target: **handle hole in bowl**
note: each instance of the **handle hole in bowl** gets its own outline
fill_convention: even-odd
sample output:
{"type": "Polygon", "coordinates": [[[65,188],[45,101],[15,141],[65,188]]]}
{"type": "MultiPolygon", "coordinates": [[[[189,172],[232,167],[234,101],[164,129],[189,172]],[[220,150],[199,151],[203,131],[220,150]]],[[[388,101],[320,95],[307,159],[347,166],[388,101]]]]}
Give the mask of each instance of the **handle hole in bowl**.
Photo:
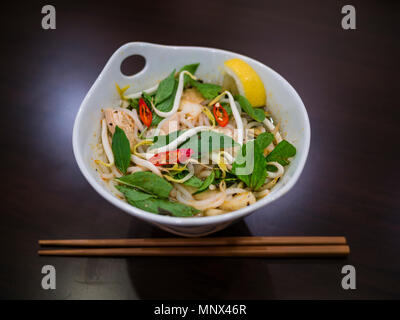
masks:
{"type": "Polygon", "coordinates": [[[141,55],[133,55],[126,58],[122,61],[120,69],[122,73],[126,76],[132,76],[138,73],[143,70],[146,64],[146,59],[141,55]]]}

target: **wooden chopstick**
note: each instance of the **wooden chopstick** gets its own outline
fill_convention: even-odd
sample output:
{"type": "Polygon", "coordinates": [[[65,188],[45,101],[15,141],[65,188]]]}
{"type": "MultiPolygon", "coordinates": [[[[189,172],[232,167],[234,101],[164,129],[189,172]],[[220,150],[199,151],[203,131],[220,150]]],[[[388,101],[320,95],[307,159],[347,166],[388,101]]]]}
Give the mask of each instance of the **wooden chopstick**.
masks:
{"type": "Polygon", "coordinates": [[[294,246],[280,245],[269,246],[261,245],[255,246],[220,246],[198,247],[163,247],[159,248],[155,247],[131,248],[100,248],[44,250],[38,250],[39,255],[54,256],[180,256],[185,257],[189,256],[208,257],[276,257],[282,258],[317,257],[346,257],[350,251],[349,246],[345,245],[298,245],[294,246]]]}
{"type": "Polygon", "coordinates": [[[249,245],[256,246],[267,245],[271,246],[276,245],[346,245],[346,237],[336,236],[330,236],[326,237],[318,236],[310,237],[224,237],[202,238],[147,238],[125,239],[83,239],[61,240],[39,240],[39,245],[48,246],[91,247],[186,247],[209,246],[240,246],[249,245]]]}

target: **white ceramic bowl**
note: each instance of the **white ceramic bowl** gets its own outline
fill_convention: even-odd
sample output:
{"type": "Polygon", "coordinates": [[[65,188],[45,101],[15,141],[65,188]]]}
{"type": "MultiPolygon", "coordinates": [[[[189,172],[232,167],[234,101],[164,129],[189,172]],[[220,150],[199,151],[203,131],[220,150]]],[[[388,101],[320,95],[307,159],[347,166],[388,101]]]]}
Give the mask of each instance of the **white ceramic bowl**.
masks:
{"type": "Polygon", "coordinates": [[[244,217],[276,200],[291,189],[298,179],[304,167],[309,150],[310,140],[310,128],[308,116],[302,100],[290,84],[281,76],[270,68],[259,62],[245,56],[231,52],[212,48],[168,46],[137,42],[132,42],[122,46],[114,53],[84,99],[75,120],[73,132],[73,148],[75,157],[81,171],[93,188],[104,198],[119,208],[134,216],[175,234],[185,236],[203,236],[225,228],[234,221],[244,217]],[[121,86],[130,85],[128,93],[135,92],[154,86],[158,81],[164,78],[174,69],[178,69],[184,65],[197,62],[201,62],[195,76],[208,81],[222,82],[222,68],[224,60],[233,58],[241,58],[253,67],[264,83],[267,93],[268,105],[274,116],[281,122],[281,130],[286,133],[286,138],[296,146],[297,153],[290,165],[286,168],[284,176],[272,190],[270,194],[252,205],[239,210],[218,216],[194,218],[182,218],[159,215],[147,212],[132,206],[114,196],[106,187],[92,166],[94,156],[92,146],[98,142],[94,134],[100,132],[101,109],[115,105],[118,98],[115,88],[115,82],[121,86]],[[146,64],[143,70],[130,77],[123,75],[119,69],[123,60],[132,55],[142,55],[146,60],[146,64]]]}

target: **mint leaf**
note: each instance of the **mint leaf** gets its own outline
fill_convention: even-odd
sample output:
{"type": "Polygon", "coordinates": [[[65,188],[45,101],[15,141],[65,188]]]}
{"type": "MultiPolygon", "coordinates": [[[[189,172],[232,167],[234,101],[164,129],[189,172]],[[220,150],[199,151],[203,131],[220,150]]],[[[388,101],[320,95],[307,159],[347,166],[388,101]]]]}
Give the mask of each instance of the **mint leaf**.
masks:
{"type": "Polygon", "coordinates": [[[202,153],[211,152],[215,150],[219,150],[233,147],[238,145],[232,138],[226,135],[217,132],[211,131],[203,131],[193,136],[180,145],[179,148],[188,148],[193,149],[194,153],[193,155],[194,157],[198,156],[202,153]]]}
{"type": "Polygon", "coordinates": [[[232,110],[230,104],[226,102],[221,102],[223,103],[220,103],[223,108],[227,111],[228,116],[232,116],[233,115],[232,110]]]}
{"type": "Polygon", "coordinates": [[[256,141],[255,139],[254,158],[254,168],[250,181],[250,187],[254,190],[258,190],[264,183],[266,179],[267,175],[266,165],[265,158],[263,154],[263,149],[260,148],[259,143],[257,143],[258,138],[256,141]]]}
{"type": "Polygon", "coordinates": [[[272,151],[266,158],[266,162],[277,162],[284,166],[288,165],[291,162],[287,159],[296,155],[296,148],[286,140],[282,140],[272,151]]]}
{"type": "MultiPolygon", "coordinates": [[[[181,148],[189,148],[194,150],[194,157],[199,156],[201,153],[228,148],[231,148],[238,145],[232,138],[226,135],[217,132],[211,131],[203,131],[188,139],[178,146],[181,148]]],[[[178,130],[171,133],[167,135],[161,135],[154,138],[154,144],[149,147],[149,150],[157,149],[170,143],[182,134],[185,130],[178,130]]]]}
{"type": "Polygon", "coordinates": [[[198,81],[191,79],[190,80],[190,84],[198,90],[202,95],[205,99],[214,99],[221,92],[222,88],[221,86],[215,84],[207,83],[202,83],[198,81]]]}
{"type": "Polygon", "coordinates": [[[262,150],[263,150],[269,146],[273,141],[274,140],[274,136],[272,133],[268,132],[264,132],[257,136],[256,142],[262,150]]]}
{"type": "Polygon", "coordinates": [[[160,103],[166,99],[171,96],[174,90],[175,80],[174,76],[175,74],[175,68],[168,77],[161,81],[158,87],[155,98],[155,104],[159,104],[160,103]]]}
{"type": "Polygon", "coordinates": [[[277,169],[274,165],[267,164],[267,165],[266,167],[268,172],[276,172],[278,171],[278,167],[277,169]]]}
{"type": "Polygon", "coordinates": [[[215,178],[215,174],[214,169],[209,176],[204,180],[202,184],[199,188],[194,194],[197,194],[202,192],[208,189],[209,187],[213,182],[215,178]]]}
{"type": "Polygon", "coordinates": [[[130,148],[130,144],[128,139],[124,131],[116,125],[114,134],[112,140],[112,150],[116,167],[124,174],[125,174],[130,163],[131,157],[130,148]]]}
{"type": "Polygon", "coordinates": [[[139,111],[139,98],[135,98],[137,99],[128,99],[129,104],[128,109],[130,110],[137,109],[135,110],[139,111]]]}
{"type": "MultiPolygon", "coordinates": [[[[194,75],[200,63],[193,63],[195,64],[191,64],[183,66],[179,71],[179,73],[183,71],[187,71],[194,75]]],[[[191,78],[187,75],[185,73],[184,80],[184,88],[189,83],[191,78]]]]}
{"type": "Polygon", "coordinates": [[[181,135],[184,131],[183,130],[180,130],[169,133],[168,135],[161,135],[154,137],[153,143],[149,148],[148,150],[157,149],[164,146],[168,144],[174,140],[181,135]]]}
{"type": "Polygon", "coordinates": [[[244,182],[247,186],[255,190],[259,189],[264,183],[267,176],[266,162],[263,153],[264,145],[269,144],[273,141],[267,132],[265,135],[259,135],[256,140],[252,140],[243,145],[241,150],[238,156],[235,160],[232,167],[232,173],[236,174],[238,178],[244,182]],[[242,175],[238,174],[238,168],[245,168],[247,164],[253,162],[253,168],[252,172],[246,175],[242,175]]]}
{"type": "Polygon", "coordinates": [[[118,190],[123,193],[127,200],[131,201],[135,201],[144,200],[151,198],[155,198],[155,196],[147,193],[145,193],[129,187],[120,185],[116,185],[117,190],[118,190]]]}
{"type": "MultiPolygon", "coordinates": [[[[195,176],[193,176],[182,184],[193,187],[198,188],[202,185],[203,181],[197,177],[195,176]]],[[[181,172],[180,172],[175,175],[174,174],[174,179],[181,179],[185,177],[188,173],[188,172],[189,171],[185,170],[181,172]]]]}
{"type": "Polygon", "coordinates": [[[164,118],[160,116],[154,112],[152,114],[153,118],[152,116],[152,121],[151,126],[157,126],[164,118]]]}
{"type": "Polygon", "coordinates": [[[265,120],[265,114],[263,108],[253,108],[249,101],[243,96],[239,95],[235,95],[234,98],[237,102],[238,101],[243,111],[247,113],[250,117],[259,122],[261,122],[265,120]]]}
{"type": "Polygon", "coordinates": [[[192,176],[191,178],[183,183],[185,185],[193,187],[198,188],[202,185],[203,181],[197,177],[196,176],[192,176]]]}
{"type": "Polygon", "coordinates": [[[243,174],[239,174],[239,168],[245,168],[247,163],[246,159],[247,151],[249,144],[249,142],[243,145],[242,145],[241,149],[238,154],[233,163],[231,172],[234,174],[242,181],[248,186],[250,186],[250,183],[251,173],[245,175],[243,174]]]}
{"type": "Polygon", "coordinates": [[[161,198],[168,198],[169,194],[173,188],[171,184],[164,179],[153,173],[148,171],[140,171],[132,174],[121,177],[116,179],[116,181],[129,186],[137,188],[149,193],[157,196],[161,198]]]}
{"type": "Polygon", "coordinates": [[[144,100],[146,104],[150,109],[151,106],[152,96],[149,94],[143,91],[142,93],[142,97],[144,100]]]}
{"type": "Polygon", "coordinates": [[[136,201],[128,202],[132,205],[143,210],[154,213],[159,214],[166,215],[170,215],[178,217],[189,217],[194,215],[200,212],[200,211],[192,207],[176,202],[172,202],[168,200],[162,199],[145,199],[147,200],[136,201]]]}
{"type": "MultiPolygon", "coordinates": [[[[161,111],[166,112],[170,111],[172,109],[177,89],[178,83],[178,81],[174,80],[174,87],[171,95],[163,101],[158,104],[156,104],[156,108],[161,111]]],[[[156,114],[154,110],[152,111],[153,115],[152,125],[158,125],[164,118],[156,114]]]]}

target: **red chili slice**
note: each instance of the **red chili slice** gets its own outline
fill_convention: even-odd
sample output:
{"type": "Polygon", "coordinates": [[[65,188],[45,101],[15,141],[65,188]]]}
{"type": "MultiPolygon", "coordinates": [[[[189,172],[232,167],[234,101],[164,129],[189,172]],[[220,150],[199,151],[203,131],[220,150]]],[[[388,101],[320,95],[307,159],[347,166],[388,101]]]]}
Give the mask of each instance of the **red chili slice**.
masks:
{"type": "Polygon", "coordinates": [[[149,159],[150,162],[156,166],[169,165],[171,164],[184,163],[189,159],[194,152],[194,150],[192,149],[178,149],[176,150],[163,152],[155,154],[152,158],[149,159]]]}
{"type": "Polygon", "coordinates": [[[229,121],[229,117],[226,110],[219,104],[221,103],[216,103],[213,108],[213,113],[217,122],[221,127],[225,127],[228,123],[229,121]]]}
{"type": "Polygon", "coordinates": [[[140,98],[139,101],[139,108],[140,118],[142,122],[145,126],[150,127],[150,126],[152,122],[152,113],[150,109],[146,104],[143,98],[140,98]]]}

